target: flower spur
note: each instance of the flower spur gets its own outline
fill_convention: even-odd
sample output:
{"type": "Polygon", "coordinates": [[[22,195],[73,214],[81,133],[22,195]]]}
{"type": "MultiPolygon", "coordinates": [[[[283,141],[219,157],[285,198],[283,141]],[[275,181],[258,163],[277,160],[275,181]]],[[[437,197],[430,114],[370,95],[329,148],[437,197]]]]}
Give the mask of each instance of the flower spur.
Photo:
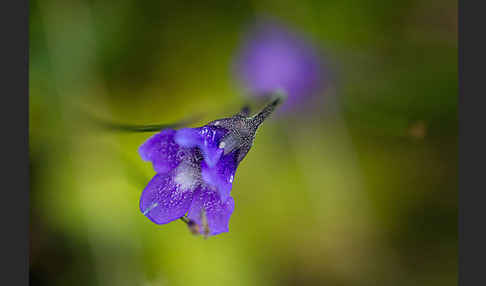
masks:
{"type": "Polygon", "coordinates": [[[140,200],[140,210],[148,219],[157,224],[165,224],[178,219],[186,221],[193,232],[206,235],[215,235],[229,230],[229,220],[234,208],[234,201],[230,194],[236,170],[239,164],[247,154],[253,143],[257,129],[266,118],[271,114],[283,98],[278,97],[257,114],[249,117],[249,109],[245,108],[240,112],[232,117],[215,120],[199,128],[165,129],[154,135],[139,147],[139,153],[142,159],[151,162],[156,173],[143,191],[140,200]]]}

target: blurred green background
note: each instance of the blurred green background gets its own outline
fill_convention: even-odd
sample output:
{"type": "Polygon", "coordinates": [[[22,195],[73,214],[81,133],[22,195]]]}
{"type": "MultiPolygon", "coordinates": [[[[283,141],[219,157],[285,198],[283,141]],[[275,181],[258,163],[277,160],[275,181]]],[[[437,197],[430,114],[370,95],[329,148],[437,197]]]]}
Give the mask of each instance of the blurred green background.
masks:
{"type": "Polygon", "coordinates": [[[30,154],[31,161],[30,280],[32,285],[430,285],[456,285],[457,271],[457,2],[437,0],[388,1],[383,0],[329,1],[143,1],[127,0],[89,1],[31,0],[30,5],[30,154]],[[230,232],[205,239],[191,235],[184,223],[178,221],[161,226],[152,223],[139,212],[140,193],[154,174],[151,165],[138,157],[137,149],[152,133],[114,132],[97,127],[87,120],[79,110],[111,121],[132,124],[170,123],[195,114],[205,114],[194,126],[234,113],[244,101],[243,92],[233,78],[231,67],[245,29],[261,15],[269,15],[306,34],[326,53],[335,77],[332,87],[322,94],[323,102],[319,112],[305,118],[278,116],[267,121],[259,131],[253,148],[238,169],[232,191],[236,206],[230,221],[230,232]]]}

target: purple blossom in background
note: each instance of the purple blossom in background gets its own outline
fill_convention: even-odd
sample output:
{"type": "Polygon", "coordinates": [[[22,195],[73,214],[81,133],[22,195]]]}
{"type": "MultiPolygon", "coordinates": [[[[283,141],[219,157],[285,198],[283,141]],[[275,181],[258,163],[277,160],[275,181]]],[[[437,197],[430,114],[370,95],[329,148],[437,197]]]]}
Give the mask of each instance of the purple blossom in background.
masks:
{"type": "Polygon", "coordinates": [[[261,22],[250,30],[245,38],[236,62],[236,75],[245,88],[253,95],[263,95],[278,89],[282,90],[289,96],[282,108],[287,110],[301,103],[320,90],[323,86],[325,76],[322,63],[318,53],[308,41],[296,33],[275,22],[261,22]]]}
{"type": "Polygon", "coordinates": [[[184,128],[179,130],[165,129],[149,138],[139,149],[139,154],[143,160],[152,162],[153,168],[157,173],[148,184],[141,195],[140,204],[141,212],[152,221],[157,224],[165,224],[182,217],[187,214],[188,224],[196,228],[196,232],[205,235],[214,235],[228,231],[229,220],[234,208],[234,201],[230,194],[237,166],[251,148],[256,131],[260,125],[273,111],[281,100],[277,99],[267,106],[259,113],[254,116],[249,117],[246,109],[232,117],[213,121],[202,127],[196,128],[184,128]]]}

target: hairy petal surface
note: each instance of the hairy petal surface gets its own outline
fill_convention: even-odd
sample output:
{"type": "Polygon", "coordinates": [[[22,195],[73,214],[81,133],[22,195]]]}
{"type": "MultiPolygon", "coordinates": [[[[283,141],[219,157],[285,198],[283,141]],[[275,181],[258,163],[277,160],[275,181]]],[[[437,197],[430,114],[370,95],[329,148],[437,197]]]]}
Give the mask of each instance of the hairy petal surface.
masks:
{"type": "Polygon", "coordinates": [[[181,147],[190,148],[198,147],[201,151],[205,161],[207,165],[211,167],[215,166],[218,161],[223,153],[223,149],[219,149],[219,143],[222,137],[226,134],[227,130],[220,128],[212,126],[205,126],[198,128],[184,128],[177,131],[174,138],[175,142],[181,146],[181,147]]]}
{"type": "Polygon", "coordinates": [[[234,201],[232,197],[229,197],[223,204],[217,191],[206,186],[202,186],[195,191],[193,200],[188,213],[188,218],[198,224],[200,230],[204,233],[205,226],[209,227],[209,235],[216,235],[220,233],[229,231],[229,220],[234,209],[234,201]]]}
{"type": "Polygon", "coordinates": [[[157,224],[165,224],[181,217],[188,211],[192,201],[194,192],[200,181],[199,171],[188,164],[182,163],[175,169],[168,173],[155,175],[144,190],[141,196],[140,203],[140,209],[143,214],[152,221],[157,224]]]}
{"type": "Polygon", "coordinates": [[[183,159],[185,154],[178,144],[174,140],[175,130],[171,129],[165,129],[149,138],[146,142],[139,147],[139,154],[143,160],[152,162],[154,170],[158,173],[167,173],[176,168],[183,159]]]}
{"type": "Polygon", "coordinates": [[[220,197],[222,202],[226,202],[229,197],[237,166],[236,156],[236,152],[233,152],[226,155],[222,156],[215,166],[211,168],[203,162],[201,165],[201,169],[202,177],[203,181],[217,191],[220,197]]]}

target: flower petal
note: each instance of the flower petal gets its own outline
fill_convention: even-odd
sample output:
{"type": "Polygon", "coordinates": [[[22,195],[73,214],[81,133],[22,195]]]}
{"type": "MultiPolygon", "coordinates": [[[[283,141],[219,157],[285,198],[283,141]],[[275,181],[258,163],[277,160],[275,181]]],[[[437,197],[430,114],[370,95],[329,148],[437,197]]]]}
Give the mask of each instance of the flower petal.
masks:
{"type": "Polygon", "coordinates": [[[194,197],[188,213],[188,218],[198,224],[203,233],[206,225],[209,227],[209,235],[215,235],[220,233],[229,231],[229,220],[234,209],[234,201],[232,197],[229,197],[223,204],[217,191],[207,187],[201,187],[194,193],[194,197]]]}
{"type": "Polygon", "coordinates": [[[220,196],[222,202],[226,202],[230,194],[237,166],[236,157],[236,152],[231,153],[223,156],[214,167],[210,167],[203,162],[201,165],[202,178],[204,182],[211,186],[212,188],[217,190],[220,196]]]}
{"type": "Polygon", "coordinates": [[[165,129],[149,138],[146,142],[139,147],[139,154],[143,160],[152,162],[154,170],[158,173],[166,173],[177,167],[184,157],[184,153],[174,140],[175,130],[169,129],[165,129]]]}
{"type": "Polygon", "coordinates": [[[199,182],[198,173],[185,166],[187,164],[180,164],[176,169],[169,173],[155,175],[144,190],[141,196],[140,203],[140,210],[145,216],[157,224],[164,224],[179,218],[185,214],[191,205],[193,194],[199,182]]]}
{"type": "Polygon", "coordinates": [[[217,163],[223,153],[224,150],[219,148],[219,143],[222,137],[226,134],[227,130],[220,128],[212,126],[204,126],[200,128],[184,128],[177,131],[174,138],[175,142],[182,147],[188,148],[199,147],[203,155],[205,161],[208,165],[212,167],[217,163]]]}
{"type": "Polygon", "coordinates": [[[190,148],[198,146],[202,141],[201,135],[199,133],[199,129],[201,128],[183,128],[179,130],[178,129],[174,139],[176,143],[183,147],[190,148]]]}

